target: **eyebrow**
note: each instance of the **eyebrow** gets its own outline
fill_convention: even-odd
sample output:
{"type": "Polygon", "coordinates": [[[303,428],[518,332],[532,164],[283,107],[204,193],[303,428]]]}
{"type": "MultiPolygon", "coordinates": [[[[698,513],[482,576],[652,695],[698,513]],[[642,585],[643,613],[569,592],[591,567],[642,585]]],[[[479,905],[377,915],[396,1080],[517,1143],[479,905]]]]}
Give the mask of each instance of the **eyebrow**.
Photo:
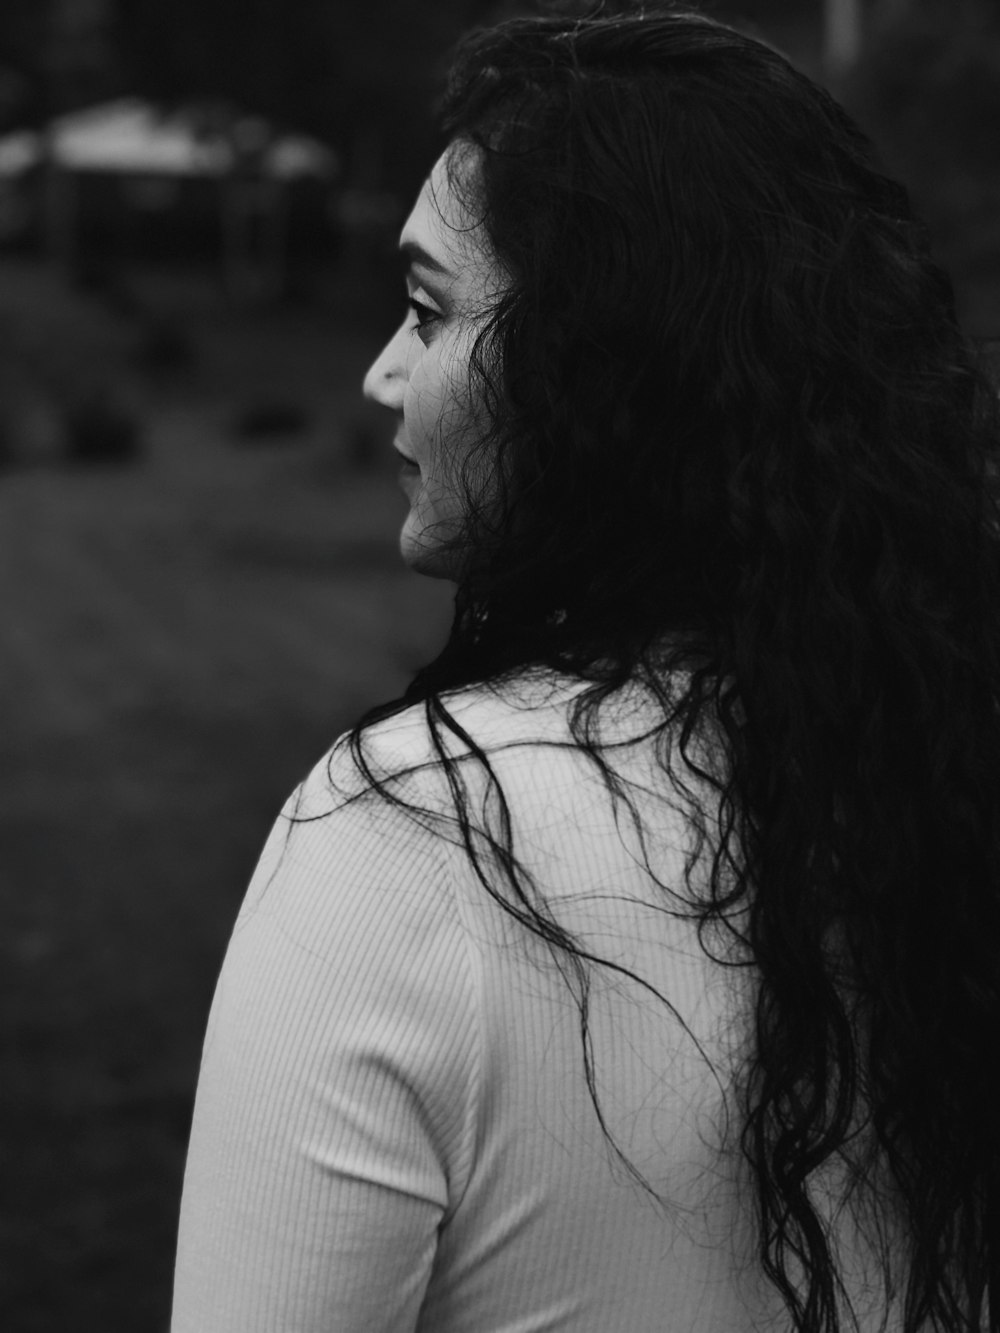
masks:
{"type": "Polygon", "coordinates": [[[456,275],[415,241],[402,241],[399,247],[400,254],[410,265],[422,267],[433,273],[444,276],[452,277],[456,275]]]}

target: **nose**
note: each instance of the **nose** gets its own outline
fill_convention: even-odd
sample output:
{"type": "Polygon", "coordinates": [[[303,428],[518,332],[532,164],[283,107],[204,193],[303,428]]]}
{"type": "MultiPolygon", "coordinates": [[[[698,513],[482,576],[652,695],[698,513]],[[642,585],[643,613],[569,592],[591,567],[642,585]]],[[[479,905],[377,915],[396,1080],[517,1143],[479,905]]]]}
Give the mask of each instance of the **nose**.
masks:
{"type": "Polygon", "coordinates": [[[401,411],[406,380],[406,368],[403,341],[405,321],[382,350],[365,375],[363,383],[363,393],[366,398],[396,412],[401,411]]]}

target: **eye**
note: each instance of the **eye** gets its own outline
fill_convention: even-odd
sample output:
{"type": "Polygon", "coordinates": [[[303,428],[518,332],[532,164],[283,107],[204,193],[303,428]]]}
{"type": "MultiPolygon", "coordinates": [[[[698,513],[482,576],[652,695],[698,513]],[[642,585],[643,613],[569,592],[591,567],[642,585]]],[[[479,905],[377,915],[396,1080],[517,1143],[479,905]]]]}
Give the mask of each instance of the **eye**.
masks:
{"type": "Polygon", "coordinates": [[[412,297],[408,301],[408,306],[414,313],[416,317],[416,329],[421,332],[431,326],[441,318],[440,314],[432,308],[412,297]]]}

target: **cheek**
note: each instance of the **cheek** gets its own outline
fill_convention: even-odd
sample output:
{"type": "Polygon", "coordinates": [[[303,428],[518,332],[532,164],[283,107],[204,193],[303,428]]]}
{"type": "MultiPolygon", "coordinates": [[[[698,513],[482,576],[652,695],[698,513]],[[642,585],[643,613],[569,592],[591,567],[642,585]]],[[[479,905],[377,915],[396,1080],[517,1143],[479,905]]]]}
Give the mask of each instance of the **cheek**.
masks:
{"type": "Polygon", "coordinates": [[[440,385],[432,368],[423,363],[412,372],[407,384],[404,402],[404,413],[409,427],[414,433],[413,445],[425,445],[437,421],[441,415],[443,406],[440,385]]]}
{"type": "Polygon", "coordinates": [[[460,444],[469,426],[468,395],[464,388],[465,375],[457,373],[456,359],[447,346],[433,345],[426,349],[418,364],[414,366],[408,381],[404,403],[404,411],[411,447],[422,466],[440,467],[442,453],[460,444]]]}

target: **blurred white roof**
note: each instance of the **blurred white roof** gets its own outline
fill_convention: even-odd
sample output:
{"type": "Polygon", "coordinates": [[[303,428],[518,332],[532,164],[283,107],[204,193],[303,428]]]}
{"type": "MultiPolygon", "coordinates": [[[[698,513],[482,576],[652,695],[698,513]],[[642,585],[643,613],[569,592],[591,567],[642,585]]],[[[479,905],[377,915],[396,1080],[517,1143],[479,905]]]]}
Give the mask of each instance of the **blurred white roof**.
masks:
{"type": "MultiPolygon", "coordinates": [[[[129,98],[102,104],[59,117],[50,124],[46,132],[23,131],[0,138],[0,175],[15,175],[42,160],[48,138],[48,151],[58,164],[70,170],[152,175],[195,176],[218,176],[227,173],[234,163],[233,143],[220,132],[206,134],[194,111],[182,110],[165,115],[143,100],[129,98]]],[[[335,154],[318,141],[304,136],[283,136],[274,140],[263,152],[263,169],[266,175],[284,179],[305,176],[329,178],[337,174],[338,165],[335,154]]],[[[247,118],[247,123],[260,124],[255,118],[247,118]]],[[[240,121],[234,125],[238,135],[240,121]]]]}

